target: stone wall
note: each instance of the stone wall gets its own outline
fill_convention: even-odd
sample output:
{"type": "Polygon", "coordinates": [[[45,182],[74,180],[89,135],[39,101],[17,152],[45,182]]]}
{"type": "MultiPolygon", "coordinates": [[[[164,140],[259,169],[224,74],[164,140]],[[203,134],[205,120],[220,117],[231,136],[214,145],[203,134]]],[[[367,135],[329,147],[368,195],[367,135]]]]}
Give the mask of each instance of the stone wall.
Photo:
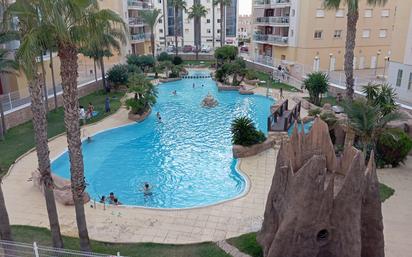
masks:
{"type": "MultiPolygon", "coordinates": [[[[215,58],[213,54],[199,54],[198,59],[200,61],[215,61],[215,58]]],[[[196,60],[196,55],[194,54],[179,54],[179,55],[183,60],[187,61],[191,61],[196,60]]]]}
{"type": "MultiPolygon", "coordinates": [[[[24,123],[32,119],[32,115],[30,105],[29,104],[16,108],[16,110],[5,114],[5,118],[7,130],[8,129],[24,123]]],[[[97,82],[94,81],[86,84],[79,85],[78,90],[79,97],[85,96],[102,88],[101,81],[97,82]]],[[[50,111],[54,108],[54,97],[48,98],[48,102],[50,111]]],[[[59,107],[63,105],[63,101],[62,94],[57,94],[57,102],[59,107]]]]}

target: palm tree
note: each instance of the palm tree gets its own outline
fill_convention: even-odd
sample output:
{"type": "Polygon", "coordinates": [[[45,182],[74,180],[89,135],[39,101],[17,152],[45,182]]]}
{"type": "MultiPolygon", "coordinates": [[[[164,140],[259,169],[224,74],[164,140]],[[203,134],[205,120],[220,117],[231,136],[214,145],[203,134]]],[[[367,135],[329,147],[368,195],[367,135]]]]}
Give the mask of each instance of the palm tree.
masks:
{"type": "Polygon", "coordinates": [[[194,19],[194,36],[196,48],[196,60],[198,60],[198,54],[200,50],[201,42],[201,17],[206,17],[207,13],[207,12],[206,8],[202,5],[200,4],[199,0],[197,0],[190,9],[189,12],[188,18],[190,19],[194,19]]]}
{"type": "Polygon", "coordinates": [[[174,27],[175,45],[175,54],[177,57],[178,53],[178,34],[183,33],[183,32],[179,30],[178,17],[178,13],[180,9],[182,12],[186,12],[187,8],[186,7],[186,1],[184,0],[172,0],[171,3],[174,8],[174,27]]]}
{"type": "Polygon", "coordinates": [[[226,16],[225,18],[226,7],[231,5],[232,1],[233,0],[215,0],[213,4],[216,5],[220,5],[220,40],[221,48],[225,43],[225,37],[226,33],[225,22],[226,16]]]}
{"type": "Polygon", "coordinates": [[[154,59],[155,57],[155,27],[159,20],[160,19],[164,16],[159,14],[161,14],[161,10],[159,9],[155,9],[153,10],[147,10],[142,12],[142,16],[145,22],[146,23],[147,23],[150,28],[151,34],[151,45],[152,55],[154,59]]]}
{"type": "Polygon", "coordinates": [[[215,33],[216,33],[215,29],[216,31],[215,26],[215,5],[214,3],[216,2],[213,2],[212,5],[212,31],[213,29],[212,35],[213,39],[212,46],[214,51],[215,47],[215,40],[216,42],[215,33]]]}
{"type": "MultiPolygon", "coordinates": [[[[10,225],[8,213],[6,207],[3,193],[1,185],[2,185],[2,179],[0,176],[0,239],[2,240],[9,241],[13,241],[13,239],[10,225]]],[[[5,256],[13,256],[14,251],[10,251],[10,253],[9,254],[8,250],[13,250],[9,248],[11,246],[6,246],[8,247],[3,247],[5,256]]]]}
{"type": "Polygon", "coordinates": [[[46,205],[52,237],[53,246],[57,248],[62,248],[63,244],[58,217],[56,204],[54,194],[54,185],[51,173],[47,129],[47,116],[44,98],[45,97],[43,89],[45,85],[44,75],[38,74],[36,57],[43,54],[44,41],[47,39],[43,30],[45,24],[41,22],[41,14],[36,3],[29,3],[24,0],[18,0],[10,6],[9,10],[11,14],[19,18],[20,41],[21,43],[16,56],[29,82],[29,91],[31,99],[31,108],[33,116],[32,122],[33,122],[34,133],[38,163],[38,169],[40,173],[44,191],[46,205]]]}
{"type": "MultiPolygon", "coordinates": [[[[344,67],[346,78],[346,95],[349,100],[353,100],[354,94],[354,77],[353,73],[354,51],[356,43],[356,38],[357,24],[359,17],[359,4],[360,0],[323,0],[326,9],[333,9],[338,10],[341,6],[346,5],[348,9],[347,16],[347,31],[345,47],[345,58],[344,67]]],[[[367,4],[373,6],[380,5],[382,6],[386,4],[387,0],[366,0],[367,4]]]]}

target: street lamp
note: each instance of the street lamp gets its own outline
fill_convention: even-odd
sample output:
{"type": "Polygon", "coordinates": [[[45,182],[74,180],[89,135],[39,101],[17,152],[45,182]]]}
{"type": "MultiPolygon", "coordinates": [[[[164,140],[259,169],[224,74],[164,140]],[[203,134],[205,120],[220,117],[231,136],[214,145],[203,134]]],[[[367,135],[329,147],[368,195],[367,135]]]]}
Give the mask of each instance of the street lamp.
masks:
{"type": "Polygon", "coordinates": [[[387,62],[389,62],[390,58],[389,56],[385,56],[384,61],[385,59],[383,74],[383,79],[385,79],[386,70],[387,62]]]}
{"type": "Polygon", "coordinates": [[[332,63],[333,53],[330,53],[329,56],[329,65],[328,74],[329,76],[332,67],[332,63]]]}
{"type": "Polygon", "coordinates": [[[378,66],[379,57],[381,54],[381,52],[380,49],[377,53],[377,57],[375,71],[375,76],[377,76],[377,72],[378,66]]]}

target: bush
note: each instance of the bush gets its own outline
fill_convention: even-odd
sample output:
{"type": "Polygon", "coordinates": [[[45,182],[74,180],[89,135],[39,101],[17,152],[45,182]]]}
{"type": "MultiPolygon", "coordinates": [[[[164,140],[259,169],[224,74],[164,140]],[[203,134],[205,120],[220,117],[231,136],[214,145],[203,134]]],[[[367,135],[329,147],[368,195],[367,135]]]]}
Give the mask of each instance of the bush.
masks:
{"type": "Polygon", "coordinates": [[[134,97],[126,100],[126,106],[131,109],[133,114],[141,114],[148,110],[152,106],[156,103],[157,93],[156,87],[147,79],[145,78],[143,74],[134,73],[129,75],[128,84],[129,92],[134,94],[134,97]]]}
{"type": "Polygon", "coordinates": [[[172,61],[173,64],[175,65],[179,65],[183,63],[183,61],[181,57],[179,56],[175,56],[172,61]]]}
{"type": "Polygon", "coordinates": [[[150,68],[154,66],[155,62],[155,59],[150,55],[143,55],[139,56],[135,55],[128,55],[127,58],[127,63],[130,65],[134,65],[140,67],[142,71],[146,71],[150,68]]]}
{"type": "Polygon", "coordinates": [[[258,78],[257,74],[255,70],[249,69],[248,71],[247,69],[246,78],[246,79],[251,80],[256,80],[258,78]]]}
{"type": "Polygon", "coordinates": [[[311,109],[308,111],[308,115],[311,116],[316,116],[318,115],[323,111],[319,108],[314,108],[316,109],[311,109]]]}
{"type": "Polygon", "coordinates": [[[333,129],[336,124],[338,120],[334,112],[330,111],[326,111],[326,112],[321,113],[320,117],[328,126],[330,130],[333,129]]]}
{"type": "Polygon", "coordinates": [[[389,164],[396,168],[399,164],[404,162],[408,154],[412,149],[412,139],[403,131],[399,129],[391,129],[381,135],[378,139],[377,146],[377,157],[378,161],[377,161],[380,166],[387,165],[389,164]]]}
{"type": "Polygon", "coordinates": [[[158,62],[168,61],[172,61],[173,60],[172,56],[170,56],[167,52],[164,52],[160,53],[157,57],[158,62]]]}
{"type": "Polygon", "coordinates": [[[231,125],[232,139],[233,144],[237,145],[248,146],[264,142],[266,138],[263,132],[257,130],[253,122],[250,118],[246,117],[239,117],[234,120],[231,125]]]}
{"type": "Polygon", "coordinates": [[[321,100],[320,95],[325,93],[328,91],[329,81],[328,75],[324,73],[320,72],[314,72],[309,74],[307,79],[304,80],[304,86],[309,92],[309,101],[314,104],[318,106],[322,105],[321,104],[321,100]]]}
{"type": "Polygon", "coordinates": [[[225,46],[217,48],[214,55],[217,60],[222,64],[225,62],[229,62],[235,60],[238,54],[238,48],[234,46],[229,45],[225,45],[225,46]]]}
{"type": "Polygon", "coordinates": [[[124,64],[119,64],[112,67],[112,68],[108,70],[107,75],[108,78],[107,78],[109,82],[114,84],[117,85],[123,85],[127,83],[128,77],[128,65],[124,64]]]}

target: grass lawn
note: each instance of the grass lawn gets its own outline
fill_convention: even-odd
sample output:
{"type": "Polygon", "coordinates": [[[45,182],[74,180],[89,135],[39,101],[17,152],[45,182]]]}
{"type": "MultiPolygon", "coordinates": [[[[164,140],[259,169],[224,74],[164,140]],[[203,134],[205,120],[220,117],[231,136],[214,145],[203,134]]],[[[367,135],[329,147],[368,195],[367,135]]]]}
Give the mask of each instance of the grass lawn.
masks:
{"type": "MultiPolygon", "coordinates": [[[[35,146],[33,126],[31,121],[12,128],[8,130],[4,141],[0,141],[0,176],[4,174],[14,162],[17,158],[35,146]]],[[[121,93],[110,93],[111,101],[111,113],[105,113],[104,107],[106,94],[102,91],[98,91],[81,98],[80,99],[80,105],[83,105],[87,110],[88,103],[91,102],[94,106],[95,110],[99,112],[98,116],[89,120],[89,123],[94,123],[106,117],[119,109],[120,105],[120,98],[124,95],[121,93]]],[[[49,138],[65,132],[64,117],[64,109],[61,107],[56,110],[48,113],[48,134],[49,138]]]]}
{"type": "MultiPolygon", "coordinates": [[[[91,241],[93,252],[114,255],[119,251],[122,256],[149,257],[230,257],[217,246],[213,243],[209,242],[207,243],[184,245],[172,245],[149,243],[118,244],[112,243],[107,243],[95,241],[91,241]]],[[[34,241],[40,245],[45,246],[51,246],[51,237],[49,229],[26,226],[12,226],[12,230],[14,239],[19,242],[31,243],[34,241]]],[[[79,240],[76,238],[63,236],[65,249],[79,250],[79,240]]]]}
{"type": "Polygon", "coordinates": [[[238,237],[227,240],[227,242],[235,247],[241,251],[253,257],[263,257],[263,252],[261,246],[257,243],[256,238],[256,233],[248,233],[250,234],[245,234],[238,237]]]}
{"type": "Polygon", "coordinates": [[[382,183],[381,182],[379,186],[380,190],[380,196],[381,202],[383,202],[391,197],[395,192],[396,191],[392,188],[382,183]]]}
{"type": "MultiPolygon", "coordinates": [[[[330,96],[324,97],[321,99],[321,106],[318,107],[323,107],[324,105],[324,104],[328,103],[332,105],[330,106],[338,105],[338,103],[335,97],[330,96]]],[[[308,100],[309,102],[309,97],[305,97],[302,99],[308,100]]]]}
{"type": "MultiPolygon", "coordinates": [[[[298,92],[298,90],[294,87],[285,83],[279,82],[281,83],[279,83],[272,81],[270,85],[269,84],[270,88],[278,89],[283,88],[283,90],[288,91],[294,92],[298,92]]],[[[259,80],[264,81],[268,81],[270,78],[269,74],[267,74],[267,73],[255,70],[257,76],[259,80]]],[[[266,87],[266,84],[262,85],[259,86],[266,87]]]]}

